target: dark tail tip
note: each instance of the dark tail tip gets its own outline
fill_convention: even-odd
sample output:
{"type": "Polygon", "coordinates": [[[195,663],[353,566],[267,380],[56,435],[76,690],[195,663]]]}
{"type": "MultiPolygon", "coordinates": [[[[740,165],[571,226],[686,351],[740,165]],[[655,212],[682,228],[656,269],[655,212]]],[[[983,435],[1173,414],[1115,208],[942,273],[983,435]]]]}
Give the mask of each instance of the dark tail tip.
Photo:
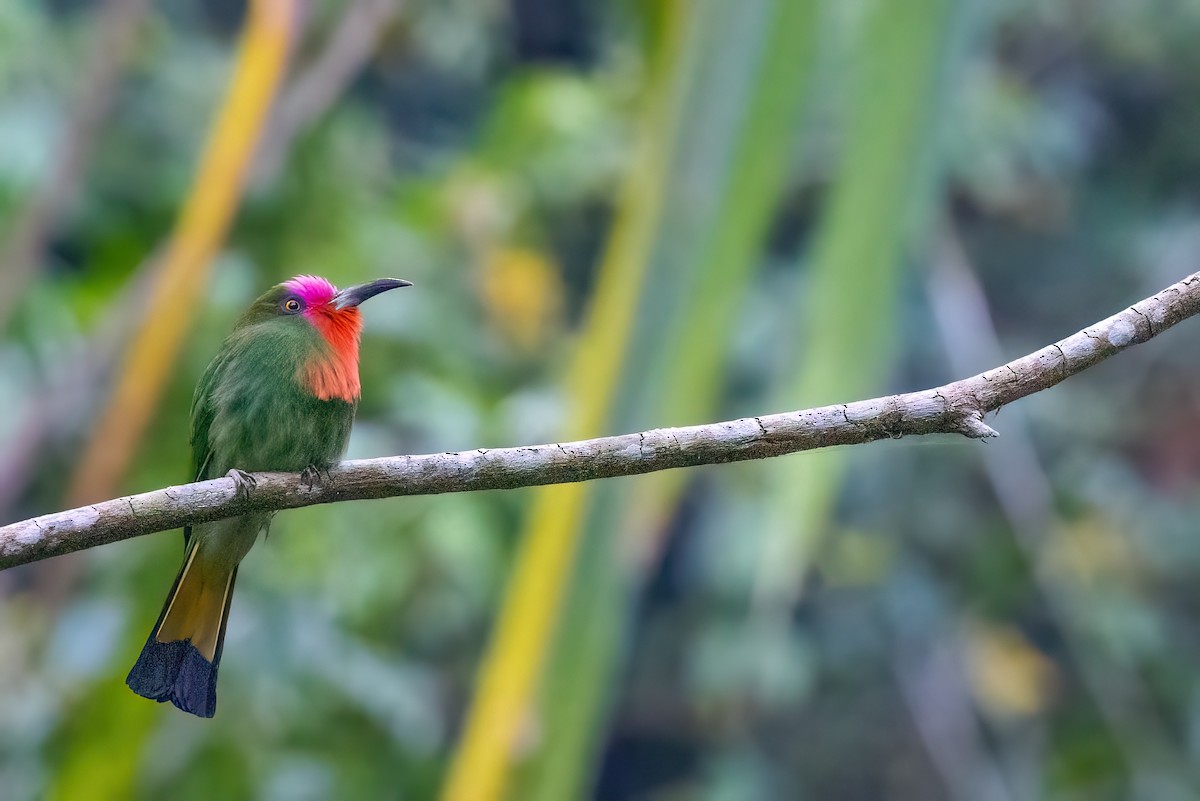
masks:
{"type": "Polygon", "coordinates": [[[127,676],[126,683],[136,694],[160,702],[169,701],[182,711],[209,719],[215,714],[216,698],[217,665],[208,661],[190,641],[158,642],[152,634],[148,639],[137,661],[127,676]]]}

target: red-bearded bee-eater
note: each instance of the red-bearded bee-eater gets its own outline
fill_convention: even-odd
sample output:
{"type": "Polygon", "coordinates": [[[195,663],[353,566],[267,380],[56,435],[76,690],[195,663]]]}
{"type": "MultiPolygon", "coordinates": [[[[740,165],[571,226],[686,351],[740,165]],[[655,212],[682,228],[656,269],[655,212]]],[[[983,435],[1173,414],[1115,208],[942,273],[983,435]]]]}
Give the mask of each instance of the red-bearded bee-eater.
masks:
{"type": "MultiPolygon", "coordinates": [[[[358,359],[361,324],[359,304],[375,295],[412,284],[399,279],[382,279],[340,290],[321,277],[302,275],[276,286],[260,296],[242,316],[199,381],[191,408],[191,436],[196,482],[230,474],[244,493],[254,484],[251,471],[301,472],[311,484],[343,454],[360,394],[358,359]]],[[[160,615],[126,681],[135,693],[160,702],[171,701],[179,710],[209,718],[215,713],[217,673],[238,565],[271,520],[270,511],[184,527],[185,549],[184,561],[160,615]]]]}

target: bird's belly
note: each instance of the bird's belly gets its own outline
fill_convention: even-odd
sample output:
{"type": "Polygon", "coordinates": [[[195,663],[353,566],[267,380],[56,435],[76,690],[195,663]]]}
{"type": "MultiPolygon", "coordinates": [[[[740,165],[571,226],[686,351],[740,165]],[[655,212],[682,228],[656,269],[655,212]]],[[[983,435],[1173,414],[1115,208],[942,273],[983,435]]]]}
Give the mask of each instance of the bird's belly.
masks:
{"type": "Polygon", "coordinates": [[[298,391],[272,392],[258,391],[232,395],[214,417],[209,436],[213,457],[209,475],[221,475],[234,468],[246,471],[277,471],[298,472],[311,465],[325,465],[337,460],[344,450],[354,412],[354,405],[338,400],[321,400],[298,391]]]}
{"type": "Polygon", "coordinates": [[[254,513],[232,518],[197,525],[192,528],[191,535],[197,542],[210,566],[221,566],[231,570],[236,568],[254,544],[259,534],[267,529],[271,519],[271,513],[254,513]]]}

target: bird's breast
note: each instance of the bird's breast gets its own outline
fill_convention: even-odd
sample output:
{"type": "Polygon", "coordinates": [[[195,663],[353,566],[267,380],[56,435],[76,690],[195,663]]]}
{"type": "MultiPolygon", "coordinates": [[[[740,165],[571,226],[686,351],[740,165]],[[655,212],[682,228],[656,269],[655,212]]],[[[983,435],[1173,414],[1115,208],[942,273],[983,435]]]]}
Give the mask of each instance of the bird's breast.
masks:
{"type": "Polygon", "coordinates": [[[214,399],[215,412],[209,435],[213,458],[213,474],[220,475],[233,468],[249,471],[299,471],[310,465],[331,463],[340,458],[347,442],[356,404],[336,397],[320,398],[296,381],[294,366],[290,372],[278,365],[246,369],[250,366],[233,364],[223,377],[214,399]]]}
{"type": "Polygon", "coordinates": [[[356,352],[353,361],[336,351],[314,355],[301,365],[297,373],[297,382],[318,399],[326,401],[339,400],[350,403],[356,403],[360,396],[360,387],[356,352]]]}

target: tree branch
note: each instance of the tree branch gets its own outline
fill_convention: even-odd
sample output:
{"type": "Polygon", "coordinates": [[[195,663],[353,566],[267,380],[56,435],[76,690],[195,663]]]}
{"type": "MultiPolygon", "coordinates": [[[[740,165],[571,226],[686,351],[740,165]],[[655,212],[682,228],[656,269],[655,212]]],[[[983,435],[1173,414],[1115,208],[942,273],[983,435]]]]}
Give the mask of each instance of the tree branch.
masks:
{"type": "Polygon", "coordinates": [[[997,433],[982,421],[986,413],[1050,387],[1135,344],[1142,343],[1200,311],[1200,273],[1196,273],[1121,312],[1045,348],[975,376],[932,389],[844,404],[689,427],[662,429],[582,441],[522,447],[348,461],[332,468],[326,481],[307,487],[297,474],[261,473],[248,497],[238,497],[233,479],[223,478],[124,497],[0,527],[0,569],[137,536],[254,511],[278,510],[339,501],[521,487],[639,474],[674,468],[766,458],[812,449],[914,435],[949,433],[984,439],[997,433]]]}

